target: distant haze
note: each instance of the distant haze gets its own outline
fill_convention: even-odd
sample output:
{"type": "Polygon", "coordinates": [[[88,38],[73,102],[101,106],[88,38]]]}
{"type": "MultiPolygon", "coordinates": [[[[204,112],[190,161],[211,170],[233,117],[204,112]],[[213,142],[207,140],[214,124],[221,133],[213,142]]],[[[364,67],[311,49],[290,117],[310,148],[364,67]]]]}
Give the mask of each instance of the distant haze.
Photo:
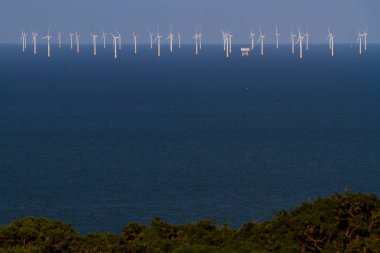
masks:
{"type": "Polygon", "coordinates": [[[166,37],[172,24],[174,32],[181,31],[184,43],[190,43],[196,28],[204,34],[204,43],[219,43],[221,39],[220,29],[228,30],[234,35],[233,40],[238,43],[247,43],[251,29],[258,34],[260,25],[266,38],[266,43],[273,43],[276,23],[279,30],[281,43],[288,43],[291,27],[295,32],[300,26],[303,31],[308,27],[312,44],[325,42],[328,25],[335,34],[337,43],[352,43],[357,32],[358,27],[363,30],[368,26],[369,43],[380,43],[380,31],[378,27],[380,23],[380,0],[374,0],[209,0],[61,0],[0,0],[0,43],[18,43],[20,39],[20,28],[28,32],[33,29],[42,36],[46,33],[50,24],[54,35],[57,29],[66,34],[65,42],[69,41],[67,33],[75,30],[82,34],[83,42],[90,42],[90,32],[112,31],[119,30],[124,36],[124,42],[132,43],[132,30],[141,35],[139,41],[148,43],[147,29],[156,31],[159,24],[161,33],[166,37]]]}

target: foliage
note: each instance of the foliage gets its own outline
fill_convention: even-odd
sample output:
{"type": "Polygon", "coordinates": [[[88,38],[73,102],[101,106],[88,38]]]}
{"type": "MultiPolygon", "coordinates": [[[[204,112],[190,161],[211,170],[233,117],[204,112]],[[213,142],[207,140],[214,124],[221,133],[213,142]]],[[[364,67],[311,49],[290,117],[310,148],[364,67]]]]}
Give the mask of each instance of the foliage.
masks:
{"type": "Polygon", "coordinates": [[[353,194],[348,192],[343,195],[337,194],[329,198],[320,198],[312,202],[306,202],[289,212],[285,210],[280,211],[272,220],[261,223],[249,222],[236,229],[224,224],[220,226],[208,220],[202,220],[192,224],[172,225],[155,217],[149,226],[142,225],[137,223],[131,223],[124,227],[121,235],[106,233],[92,233],[82,236],[75,232],[70,225],[41,218],[27,218],[19,220],[5,226],[0,226],[0,253],[7,252],[19,253],[40,252],[75,252],[88,253],[92,252],[115,253],[160,253],[164,252],[183,253],[255,253],[278,252],[282,253],[307,252],[336,252],[341,253],[352,252],[373,253],[380,252],[380,200],[374,195],[353,194]]]}

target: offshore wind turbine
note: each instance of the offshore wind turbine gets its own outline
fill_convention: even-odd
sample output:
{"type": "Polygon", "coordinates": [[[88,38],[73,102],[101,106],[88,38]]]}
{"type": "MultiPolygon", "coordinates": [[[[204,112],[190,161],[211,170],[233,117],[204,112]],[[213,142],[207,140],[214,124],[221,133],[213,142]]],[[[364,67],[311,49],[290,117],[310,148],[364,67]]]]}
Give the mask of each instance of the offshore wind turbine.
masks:
{"type": "Polygon", "coordinates": [[[362,39],[364,36],[364,34],[360,33],[360,31],[358,28],[358,35],[357,44],[359,41],[359,54],[362,54],[362,39]]]}
{"type": "Polygon", "coordinates": [[[223,42],[223,46],[225,52],[226,51],[227,41],[227,33],[222,30],[221,31],[222,35],[223,39],[222,37],[223,42]]]}
{"type": "Polygon", "coordinates": [[[95,57],[97,53],[96,48],[97,50],[96,44],[96,40],[98,36],[99,35],[93,34],[91,33],[92,38],[93,42],[93,54],[95,57]]]}
{"type": "Polygon", "coordinates": [[[149,35],[150,49],[153,49],[153,36],[154,34],[150,31],[148,31],[149,35]]]}
{"type": "Polygon", "coordinates": [[[252,30],[250,34],[251,49],[254,49],[254,38],[255,34],[252,30]]]}
{"type": "Polygon", "coordinates": [[[292,54],[294,54],[295,40],[296,35],[294,34],[292,30],[291,29],[290,42],[291,40],[292,50],[292,54]]]}
{"type": "Polygon", "coordinates": [[[194,33],[196,34],[191,38],[195,39],[195,45],[196,47],[195,46],[196,55],[198,55],[199,51],[198,45],[199,35],[198,33],[194,33]]]}
{"type": "Polygon", "coordinates": [[[73,49],[73,38],[74,34],[72,33],[68,34],[70,35],[70,49],[73,49]]]}
{"type": "Polygon", "coordinates": [[[224,50],[226,53],[226,58],[229,58],[230,57],[229,42],[229,33],[224,33],[223,31],[224,46],[224,50]]]}
{"type": "Polygon", "coordinates": [[[303,57],[303,53],[302,51],[303,47],[302,44],[305,37],[305,34],[303,37],[300,31],[299,29],[298,36],[297,44],[299,44],[300,52],[300,59],[304,58],[303,57]]]}
{"type": "Polygon", "coordinates": [[[78,54],[80,51],[79,39],[80,35],[76,32],[75,31],[76,45],[76,50],[78,54]]]}
{"type": "Polygon", "coordinates": [[[134,49],[134,53],[137,54],[137,39],[138,35],[136,35],[133,31],[133,37],[134,49]]]}
{"type": "Polygon", "coordinates": [[[203,34],[200,33],[198,34],[199,38],[199,49],[202,50],[202,40],[203,34]]]}
{"type": "Polygon", "coordinates": [[[325,38],[329,40],[329,48],[331,52],[331,55],[333,58],[334,54],[334,36],[332,32],[331,32],[329,28],[328,29],[328,36],[325,38]]]}
{"type": "Polygon", "coordinates": [[[171,30],[167,38],[165,39],[168,40],[169,40],[169,44],[170,52],[171,54],[173,51],[173,45],[174,35],[172,31],[172,27],[171,30]]]}
{"type": "Polygon", "coordinates": [[[46,36],[41,39],[47,39],[48,53],[48,58],[52,57],[51,56],[50,41],[50,40],[52,37],[50,34],[50,28],[49,28],[47,36],[46,36]]]}
{"type": "Polygon", "coordinates": [[[37,51],[37,45],[36,47],[38,34],[32,31],[32,35],[33,47],[34,55],[36,55],[37,51]]]}
{"type": "Polygon", "coordinates": [[[265,37],[262,33],[261,27],[260,29],[260,36],[258,42],[262,43],[261,44],[261,55],[264,55],[264,41],[265,37]]]}
{"type": "Polygon", "coordinates": [[[279,46],[279,35],[281,34],[278,33],[278,29],[276,25],[276,34],[275,32],[276,40],[276,47],[278,50],[279,46]]]}
{"type": "Polygon", "coordinates": [[[102,29],[102,34],[103,46],[104,50],[106,47],[106,39],[107,33],[105,33],[102,29]]]}
{"type": "Polygon", "coordinates": [[[61,48],[62,40],[62,33],[58,31],[57,33],[58,41],[58,47],[61,48]]]}
{"type": "Polygon", "coordinates": [[[22,31],[21,32],[21,36],[22,48],[22,52],[25,52],[26,46],[26,33],[22,31]]]}
{"type": "Polygon", "coordinates": [[[367,33],[368,29],[368,26],[363,34],[364,40],[364,51],[368,50],[367,49],[367,41],[368,31],[367,33]]]}
{"type": "Polygon", "coordinates": [[[230,55],[232,52],[232,39],[233,35],[229,33],[228,34],[228,41],[229,39],[228,44],[229,47],[228,48],[230,55]]]}
{"type": "Polygon", "coordinates": [[[157,41],[157,52],[159,58],[161,54],[161,39],[162,37],[159,32],[159,26],[157,29],[157,35],[155,41],[157,41]]]}
{"type": "Polygon", "coordinates": [[[178,47],[181,48],[181,35],[178,31],[177,35],[178,39],[178,47]]]}
{"type": "Polygon", "coordinates": [[[117,50],[118,38],[119,40],[118,36],[116,36],[111,33],[111,35],[113,38],[114,54],[114,58],[116,61],[117,57],[117,50]]]}

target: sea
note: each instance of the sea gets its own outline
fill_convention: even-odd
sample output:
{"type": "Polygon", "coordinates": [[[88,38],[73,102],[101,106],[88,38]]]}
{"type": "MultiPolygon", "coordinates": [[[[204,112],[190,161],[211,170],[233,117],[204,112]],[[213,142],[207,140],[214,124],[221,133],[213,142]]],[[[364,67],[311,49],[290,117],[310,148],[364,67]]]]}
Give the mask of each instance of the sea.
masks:
{"type": "Polygon", "coordinates": [[[194,45],[186,45],[170,54],[168,45],[162,45],[162,55],[158,58],[156,49],[151,50],[148,45],[140,45],[136,56],[131,45],[124,45],[115,61],[111,44],[105,49],[98,45],[97,56],[93,56],[91,44],[82,46],[79,55],[66,44],[62,48],[52,45],[52,57],[47,59],[47,45],[38,45],[36,57],[29,44],[24,54],[18,45],[0,45],[0,224],[4,225],[23,217],[44,217],[69,223],[80,233],[105,232],[121,233],[122,227],[130,222],[148,224],[155,216],[174,224],[192,223],[204,219],[237,227],[249,221],[262,222],[273,218],[277,212],[284,209],[289,211],[304,202],[346,191],[380,194],[380,45],[369,44],[367,50],[360,56],[356,45],[336,45],[334,58],[330,56],[327,44],[312,44],[301,61],[297,52],[292,56],[290,45],[280,45],[279,49],[267,44],[262,57],[256,47],[247,58],[240,55],[240,48],[247,45],[234,45],[231,58],[226,59],[222,45],[205,45],[196,57],[194,45]]]}

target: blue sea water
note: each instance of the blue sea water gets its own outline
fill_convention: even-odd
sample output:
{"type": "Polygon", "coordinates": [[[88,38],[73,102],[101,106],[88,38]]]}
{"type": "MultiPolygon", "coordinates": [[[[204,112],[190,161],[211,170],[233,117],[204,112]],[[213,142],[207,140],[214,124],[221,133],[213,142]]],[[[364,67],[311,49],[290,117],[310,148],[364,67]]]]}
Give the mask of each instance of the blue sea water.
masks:
{"type": "Polygon", "coordinates": [[[221,46],[205,45],[200,55],[196,57],[192,46],[187,46],[169,56],[167,45],[163,47],[163,54],[160,59],[146,46],[140,48],[137,56],[133,55],[130,47],[119,52],[119,59],[115,62],[110,46],[105,50],[98,48],[98,56],[91,56],[91,46],[83,46],[79,55],[66,46],[60,50],[54,46],[51,59],[46,58],[46,46],[40,45],[37,57],[33,56],[30,48],[23,54],[19,45],[1,45],[0,50],[0,224],[6,224],[16,219],[28,216],[46,217],[71,223],[79,232],[100,231],[120,232],[123,225],[133,221],[147,223],[156,216],[173,223],[192,222],[201,219],[211,219],[219,224],[226,222],[236,227],[249,220],[262,221],[269,219],[280,209],[291,209],[306,200],[341,192],[346,187],[355,192],[380,193],[380,46],[370,44],[367,52],[360,57],[355,49],[345,45],[337,45],[335,58],[331,58],[325,45],[312,45],[301,62],[296,55],[292,56],[288,45],[283,45],[279,51],[268,45],[262,58],[256,51],[249,57],[240,57],[239,47],[235,48],[231,59],[225,59],[221,46]]]}

